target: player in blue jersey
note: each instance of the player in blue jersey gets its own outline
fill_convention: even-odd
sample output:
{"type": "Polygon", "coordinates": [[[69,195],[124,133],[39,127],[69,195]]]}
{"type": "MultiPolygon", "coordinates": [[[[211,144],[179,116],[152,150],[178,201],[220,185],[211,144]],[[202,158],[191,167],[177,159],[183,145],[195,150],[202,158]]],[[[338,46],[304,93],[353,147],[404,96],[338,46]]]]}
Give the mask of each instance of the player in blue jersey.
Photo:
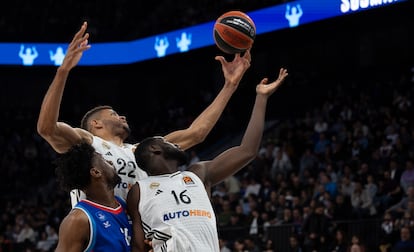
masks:
{"type": "Polygon", "coordinates": [[[59,229],[59,238],[56,250],[58,252],[63,251],[65,252],[72,251],[115,252],[130,251],[131,228],[131,224],[127,215],[125,201],[119,197],[115,196],[114,189],[121,179],[112,164],[104,159],[100,153],[99,155],[89,143],[81,143],[73,146],[56,160],[56,173],[61,185],[62,189],[69,191],[73,189],[81,189],[85,193],[86,198],[77,203],[69,213],[63,220],[59,229]]]}
{"type": "Polygon", "coordinates": [[[250,120],[240,145],[227,150],[211,160],[198,162],[190,165],[186,171],[179,171],[179,166],[185,163],[187,157],[184,151],[177,146],[169,142],[163,137],[153,137],[144,139],[137,147],[135,154],[137,164],[148,173],[149,177],[138,181],[130,190],[127,197],[128,212],[133,222],[132,251],[144,251],[144,239],[152,239],[152,247],[155,252],[171,252],[175,251],[196,252],[219,252],[219,241],[216,226],[216,220],[214,210],[210,201],[210,195],[211,187],[217,184],[244,167],[256,157],[261,142],[265,120],[265,114],[268,98],[280,85],[288,75],[287,71],[282,68],[279,73],[279,79],[269,84],[267,78],[263,79],[256,88],[256,99],[250,120]]]}

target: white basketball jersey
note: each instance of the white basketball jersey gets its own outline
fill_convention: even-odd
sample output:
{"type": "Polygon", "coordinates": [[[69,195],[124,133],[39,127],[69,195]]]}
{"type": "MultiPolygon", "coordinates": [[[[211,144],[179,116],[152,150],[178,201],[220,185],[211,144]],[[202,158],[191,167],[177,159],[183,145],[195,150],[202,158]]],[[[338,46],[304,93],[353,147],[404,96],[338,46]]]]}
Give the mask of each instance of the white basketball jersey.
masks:
{"type": "Polygon", "coordinates": [[[152,245],[155,252],[218,252],[219,248],[215,214],[208,195],[202,182],[198,176],[191,172],[185,171],[166,175],[152,176],[139,181],[140,193],[139,211],[141,215],[142,223],[146,238],[152,239],[152,245]]]}
{"type": "MultiPolygon", "coordinates": [[[[134,145],[130,144],[125,144],[121,147],[111,142],[103,140],[103,139],[94,135],[92,145],[95,148],[96,152],[102,155],[104,159],[112,162],[122,180],[122,182],[115,187],[115,195],[120,197],[126,201],[128,190],[139,180],[148,177],[147,173],[140,169],[136,163],[133,151],[134,145]]],[[[81,199],[86,198],[83,192],[79,190],[72,190],[70,196],[71,194],[71,199],[72,207],[81,199]]]]}

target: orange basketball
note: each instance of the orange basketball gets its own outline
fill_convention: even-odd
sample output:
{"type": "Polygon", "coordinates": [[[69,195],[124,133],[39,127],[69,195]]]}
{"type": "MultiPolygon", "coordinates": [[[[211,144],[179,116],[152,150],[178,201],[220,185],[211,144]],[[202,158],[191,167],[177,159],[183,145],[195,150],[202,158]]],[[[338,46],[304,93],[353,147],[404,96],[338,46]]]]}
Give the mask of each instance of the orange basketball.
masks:
{"type": "Polygon", "coordinates": [[[255,39],[256,33],[256,29],[255,25],[253,21],[246,13],[239,11],[229,11],[220,16],[216,21],[214,25],[213,34],[214,39],[215,43],[219,49],[226,53],[230,54],[241,53],[245,51],[252,46],[255,39]]]}

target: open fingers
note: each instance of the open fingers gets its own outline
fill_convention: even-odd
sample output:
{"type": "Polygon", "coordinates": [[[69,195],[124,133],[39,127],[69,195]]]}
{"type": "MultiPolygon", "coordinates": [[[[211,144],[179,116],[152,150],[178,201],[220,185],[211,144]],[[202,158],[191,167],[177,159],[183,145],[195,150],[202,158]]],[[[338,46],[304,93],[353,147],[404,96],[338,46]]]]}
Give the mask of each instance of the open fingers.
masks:
{"type": "Polygon", "coordinates": [[[82,25],[79,31],[77,32],[73,38],[72,42],[76,41],[77,40],[83,36],[87,28],[87,22],[85,21],[82,25]]]}
{"type": "Polygon", "coordinates": [[[279,73],[278,80],[281,81],[285,79],[288,74],[287,69],[283,68],[282,67],[279,71],[279,73]]]}
{"type": "Polygon", "coordinates": [[[77,47],[85,47],[86,44],[87,46],[87,42],[86,43],[84,42],[88,40],[89,36],[89,33],[85,33],[85,32],[87,28],[87,22],[85,21],[78,32],[76,33],[71,42],[69,46],[70,48],[77,47]]]}

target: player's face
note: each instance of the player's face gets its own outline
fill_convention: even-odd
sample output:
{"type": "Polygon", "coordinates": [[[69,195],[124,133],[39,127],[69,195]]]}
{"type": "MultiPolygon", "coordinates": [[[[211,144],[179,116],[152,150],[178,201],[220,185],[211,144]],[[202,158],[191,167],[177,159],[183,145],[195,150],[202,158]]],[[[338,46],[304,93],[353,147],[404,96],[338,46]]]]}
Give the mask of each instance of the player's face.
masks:
{"type": "Polygon", "coordinates": [[[96,153],[97,156],[98,154],[98,158],[99,166],[102,168],[103,172],[107,178],[108,187],[112,189],[113,188],[121,182],[121,178],[118,174],[116,170],[111,161],[108,161],[103,158],[101,154],[96,153]]]}
{"type": "Polygon", "coordinates": [[[105,126],[116,134],[125,135],[126,138],[130,133],[130,129],[125,116],[121,116],[115,111],[111,109],[107,109],[107,110],[102,111],[101,118],[102,121],[105,126]]]}
{"type": "Polygon", "coordinates": [[[163,150],[164,154],[164,157],[167,159],[171,159],[176,160],[178,161],[178,165],[184,165],[187,161],[187,156],[185,152],[179,148],[179,146],[175,144],[169,142],[162,138],[160,138],[160,145],[163,150]]]}

